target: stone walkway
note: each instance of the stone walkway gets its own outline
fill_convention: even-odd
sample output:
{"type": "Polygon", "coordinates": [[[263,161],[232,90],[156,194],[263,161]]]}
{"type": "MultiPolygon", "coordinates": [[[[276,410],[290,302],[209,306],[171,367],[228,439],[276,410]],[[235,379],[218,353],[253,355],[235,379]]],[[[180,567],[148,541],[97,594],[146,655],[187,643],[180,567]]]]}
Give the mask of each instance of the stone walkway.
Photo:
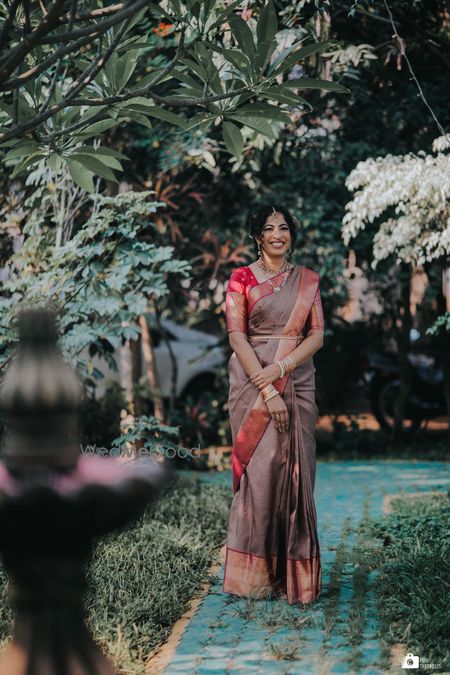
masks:
{"type": "MultiPolygon", "coordinates": [[[[174,655],[164,671],[165,675],[180,673],[198,674],[275,673],[295,674],[358,673],[373,675],[389,671],[380,670],[381,646],[377,636],[377,620],[374,607],[373,582],[376,571],[348,560],[350,551],[358,544],[352,529],[364,516],[375,517],[381,515],[384,495],[403,492],[446,491],[450,485],[449,464],[444,462],[378,461],[343,461],[330,463],[318,462],[315,492],[323,578],[322,593],[318,601],[306,610],[287,605],[285,601],[253,601],[222,593],[223,567],[183,634],[174,655]]],[[[210,481],[225,481],[232,490],[231,472],[204,474],[203,479],[210,481]]],[[[403,672],[400,667],[393,672],[403,672]]]]}

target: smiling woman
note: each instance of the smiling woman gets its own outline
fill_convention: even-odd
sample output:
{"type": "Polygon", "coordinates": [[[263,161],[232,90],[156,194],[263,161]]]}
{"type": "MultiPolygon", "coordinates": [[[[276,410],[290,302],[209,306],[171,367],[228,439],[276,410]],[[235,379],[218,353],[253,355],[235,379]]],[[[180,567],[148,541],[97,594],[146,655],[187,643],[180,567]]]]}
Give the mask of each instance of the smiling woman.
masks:
{"type": "Polygon", "coordinates": [[[319,287],[319,273],[304,267],[290,264],[286,258],[295,242],[295,224],[288,210],[278,206],[263,206],[249,214],[249,233],[254,239],[259,256],[255,262],[234,271],[229,282],[226,298],[226,317],[229,339],[233,352],[229,362],[230,385],[228,402],[233,443],[232,460],[234,497],[229,518],[223,591],[245,597],[285,596],[290,604],[312,602],[320,595],[322,584],[316,509],[313,496],[316,466],[315,457],[316,444],[314,433],[318,410],[315,400],[315,368],[311,357],[323,345],[324,323],[319,287]]]}

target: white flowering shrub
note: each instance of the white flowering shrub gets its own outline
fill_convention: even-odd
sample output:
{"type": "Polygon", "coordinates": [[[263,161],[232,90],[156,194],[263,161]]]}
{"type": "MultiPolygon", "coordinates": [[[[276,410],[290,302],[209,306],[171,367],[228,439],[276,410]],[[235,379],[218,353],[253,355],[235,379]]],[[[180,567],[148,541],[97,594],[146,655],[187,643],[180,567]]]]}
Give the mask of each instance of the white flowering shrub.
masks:
{"type": "Polygon", "coordinates": [[[397,263],[406,262],[421,264],[450,254],[450,153],[446,152],[450,147],[450,134],[436,138],[433,144],[434,154],[427,154],[423,151],[397,156],[389,154],[384,157],[370,158],[357,164],[345,181],[347,188],[355,193],[353,199],[346,204],[346,212],[342,224],[342,237],[346,245],[368,224],[376,221],[377,229],[373,239],[373,268],[382,260],[395,254],[397,263]]]}

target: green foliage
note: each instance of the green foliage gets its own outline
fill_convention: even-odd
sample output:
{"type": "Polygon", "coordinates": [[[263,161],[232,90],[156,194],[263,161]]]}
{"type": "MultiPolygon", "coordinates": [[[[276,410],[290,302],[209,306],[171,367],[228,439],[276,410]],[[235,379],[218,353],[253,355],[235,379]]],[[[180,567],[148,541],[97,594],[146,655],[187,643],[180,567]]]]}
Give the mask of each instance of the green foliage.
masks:
{"type": "MultiPolygon", "coordinates": [[[[116,367],[112,352],[126,340],[136,338],[140,332],[138,317],[148,309],[150,299],[165,296],[168,292],[167,280],[170,275],[188,276],[189,265],[186,261],[173,259],[173,247],[154,244],[157,233],[149,218],[162,205],[150,199],[153,192],[147,191],[139,193],[130,192],[111,197],[98,196],[93,215],[66,244],[58,248],[45,246],[38,271],[27,263],[27,242],[17,258],[9,261],[18,265],[3,287],[3,296],[0,301],[1,337],[4,348],[3,359],[7,359],[14,345],[14,324],[17,313],[22,307],[43,304],[53,304],[60,314],[61,346],[64,355],[76,364],[82,375],[100,377],[100,372],[93,370],[91,362],[76,358],[85,347],[89,347],[91,356],[97,354],[106,359],[111,368],[116,367]]],[[[30,240],[31,256],[37,242],[30,240]]]]}
{"type": "Polygon", "coordinates": [[[170,442],[170,445],[175,451],[184,449],[175,442],[179,431],[177,427],[164,425],[156,418],[152,416],[141,415],[140,417],[134,419],[133,421],[123,434],[113,440],[112,445],[113,449],[117,450],[117,454],[126,454],[130,446],[134,447],[137,441],[143,440],[143,447],[147,450],[154,452],[158,451],[158,446],[162,449],[163,442],[170,442]]]}
{"type": "MultiPolygon", "coordinates": [[[[135,123],[152,130],[154,119],[183,131],[198,128],[204,135],[212,125],[223,125],[225,149],[237,157],[243,152],[244,142],[236,123],[270,138],[276,137],[282,125],[291,123],[290,108],[310,105],[296,92],[304,86],[330,89],[337,93],[350,93],[345,87],[327,80],[314,79],[285,82],[280,81],[291,69],[293,65],[322,51],[329,43],[323,40],[303,47],[298,41],[286,49],[277,49],[278,23],[275,8],[271,0],[263,5],[254,29],[237,13],[238,1],[226,6],[223,1],[206,2],[168,2],[165,9],[151,2],[130,21],[117,23],[103,34],[102,39],[93,37],[81,53],[77,43],[64,42],[64,56],[59,59],[54,46],[60,37],[58,31],[43,29],[45,41],[29,48],[20,41],[20,46],[36,64],[49,58],[49,69],[38,69],[30,76],[27,59],[22,61],[11,81],[6,73],[3,86],[17,92],[18,105],[3,103],[0,109],[0,145],[11,148],[2,159],[14,178],[42,162],[54,171],[66,167],[75,183],[88,192],[95,192],[94,176],[117,182],[115,173],[124,171],[118,156],[97,151],[91,146],[82,144],[123,124],[135,123]],[[163,40],[153,27],[155,18],[162,16],[172,30],[163,40]],[[104,50],[103,62],[96,69],[91,63],[99,59],[97,50],[104,50]],[[174,107],[184,109],[182,115],[170,110],[174,107]],[[25,77],[24,84],[18,84],[21,73],[25,77]],[[173,59],[172,48],[178,48],[173,59]]],[[[36,8],[30,7],[29,12],[31,25],[38,31],[41,17],[36,8]]],[[[4,45],[13,50],[13,42],[4,45]]],[[[14,30],[8,40],[14,41],[14,30]]]]}
{"type": "Polygon", "coordinates": [[[447,494],[396,499],[393,503],[393,512],[382,521],[375,521],[370,528],[370,533],[384,541],[384,546],[379,552],[377,564],[380,573],[376,580],[376,584],[383,637],[390,643],[407,642],[409,651],[419,654],[425,660],[446,665],[450,657],[447,637],[450,628],[447,607],[450,588],[450,539],[448,531],[448,522],[450,514],[450,504],[447,494]]]}

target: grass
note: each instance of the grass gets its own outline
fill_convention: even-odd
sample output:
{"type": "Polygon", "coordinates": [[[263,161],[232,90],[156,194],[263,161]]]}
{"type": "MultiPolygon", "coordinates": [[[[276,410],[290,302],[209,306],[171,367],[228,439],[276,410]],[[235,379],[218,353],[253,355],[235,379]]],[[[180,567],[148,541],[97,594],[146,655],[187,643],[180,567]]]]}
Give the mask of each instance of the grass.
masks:
{"type": "MultiPolygon", "coordinates": [[[[448,610],[448,599],[450,595],[450,537],[448,526],[450,511],[450,499],[445,495],[425,495],[413,498],[401,497],[392,502],[393,511],[380,521],[368,521],[364,526],[369,537],[377,537],[383,544],[374,554],[377,558],[376,565],[380,572],[375,581],[375,591],[378,601],[381,636],[387,646],[402,643],[407,646],[407,651],[419,655],[422,661],[442,665],[443,669],[448,669],[450,657],[450,616],[448,610]]],[[[389,664],[388,650],[384,650],[386,668],[389,664]]]]}
{"type": "MultiPolygon", "coordinates": [[[[118,671],[127,675],[139,675],[145,671],[145,661],[151,650],[166,640],[174,623],[185,611],[189,601],[208,577],[208,570],[225,538],[232,493],[227,486],[204,484],[194,475],[180,478],[177,484],[148,509],[135,527],[124,529],[101,539],[95,547],[93,558],[88,570],[89,591],[86,598],[87,621],[95,639],[112,659],[118,671]]],[[[6,598],[6,575],[0,569],[0,636],[5,644],[11,632],[12,613],[6,598]]]]}

